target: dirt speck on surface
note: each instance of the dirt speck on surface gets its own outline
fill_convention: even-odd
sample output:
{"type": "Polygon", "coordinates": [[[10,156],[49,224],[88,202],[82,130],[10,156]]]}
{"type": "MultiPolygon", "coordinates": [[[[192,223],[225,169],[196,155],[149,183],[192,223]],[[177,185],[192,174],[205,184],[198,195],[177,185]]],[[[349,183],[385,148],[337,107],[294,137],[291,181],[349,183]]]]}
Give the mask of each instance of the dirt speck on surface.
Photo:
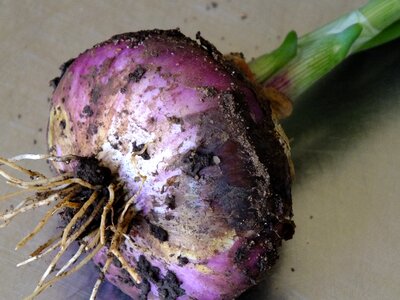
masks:
{"type": "Polygon", "coordinates": [[[209,10],[218,8],[218,3],[214,1],[210,2],[210,3],[206,5],[206,10],[209,10]]]}
{"type": "Polygon", "coordinates": [[[61,79],[67,70],[70,65],[74,62],[75,58],[71,58],[73,59],[70,59],[61,65],[59,69],[61,72],[60,76],[58,77],[56,77],[49,82],[50,88],[51,86],[54,90],[57,87],[61,79]]]}
{"type": "Polygon", "coordinates": [[[128,78],[129,76],[129,81],[134,82],[139,82],[146,72],[146,70],[143,66],[139,65],[132,73],[129,73],[128,78]]]}
{"type": "Polygon", "coordinates": [[[199,175],[199,173],[202,169],[207,167],[213,164],[213,154],[211,153],[204,153],[200,151],[190,151],[184,156],[183,161],[183,163],[187,165],[186,172],[190,175],[194,177],[199,175]]]}
{"type": "Polygon", "coordinates": [[[189,263],[189,259],[187,257],[179,256],[177,257],[179,266],[183,266],[189,263]]]}
{"type": "Polygon", "coordinates": [[[166,198],[165,203],[168,207],[168,208],[172,210],[176,208],[176,201],[175,196],[171,195],[168,195],[166,198]]]}
{"type": "Polygon", "coordinates": [[[87,105],[83,108],[82,113],[83,115],[89,117],[93,116],[94,113],[92,109],[89,105],[87,105]]]}
{"type": "Polygon", "coordinates": [[[163,242],[167,241],[169,236],[167,231],[161,227],[154,224],[150,223],[150,231],[153,236],[162,242],[163,242]]]}
{"type": "Polygon", "coordinates": [[[64,119],[60,121],[59,125],[61,130],[64,130],[66,127],[66,122],[64,119]]]}
{"type": "Polygon", "coordinates": [[[76,177],[80,178],[88,182],[93,185],[99,185],[106,186],[110,183],[112,178],[111,171],[107,168],[99,165],[99,161],[93,157],[81,157],[78,162],[78,165],[75,171],[76,173],[76,177]]]}
{"type": "Polygon", "coordinates": [[[95,124],[89,124],[88,129],[87,131],[89,135],[92,135],[97,134],[98,130],[98,126],[95,124]]]}
{"type": "Polygon", "coordinates": [[[183,122],[182,118],[176,117],[177,116],[173,116],[171,117],[167,117],[168,121],[172,122],[170,123],[178,124],[182,124],[183,122]]]}
{"type": "Polygon", "coordinates": [[[180,287],[181,283],[174,272],[168,270],[164,277],[161,275],[160,269],[154,266],[147,260],[145,256],[141,255],[139,258],[137,265],[137,270],[139,274],[143,280],[139,287],[141,291],[140,299],[147,299],[147,296],[150,291],[150,282],[154,283],[158,288],[159,299],[166,300],[176,300],[179,296],[183,296],[185,294],[185,290],[180,287]]]}
{"type": "Polygon", "coordinates": [[[101,93],[99,88],[97,87],[95,87],[91,90],[90,95],[90,102],[96,104],[101,96],[101,93]]]}
{"type": "Polygon", "coordinates": [[[150,156],[148,152],[147,153],[147,148],[144,152],[143,150],[145,146],[145,144],[143,144],[137,145],[137,144],[135,140],[132,144],[132,151],[139,154],[136,155],[143,157],[142,158],[145,160],[149,160],[150,158],[150,156]]]}
{"type": "Polygon", "coordinates": [[[167,300],[174,300],[181,296],[185,294],[185,291],[180,287],[181,283],[177,277],[173,272],[168,270],[165,276],[162,281],[160,286],[158,289],[158,291],[160,299],[167,300]]]}

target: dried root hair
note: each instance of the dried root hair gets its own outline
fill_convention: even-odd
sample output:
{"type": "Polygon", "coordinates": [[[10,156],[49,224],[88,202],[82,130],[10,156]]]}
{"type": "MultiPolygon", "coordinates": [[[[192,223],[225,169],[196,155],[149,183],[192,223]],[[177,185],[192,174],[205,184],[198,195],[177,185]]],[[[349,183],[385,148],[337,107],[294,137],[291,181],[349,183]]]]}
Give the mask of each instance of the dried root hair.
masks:
{"type": "Polygon", "coordinates": [[[135,283],[140,283],[141,279],[135,268],[128,263],[120,251],[120,246],[126,238],[131,224],[137,213],[134,205],[146,179],[142,176],[142,183],[137,192],[129,198],[125,199],[126,195],[123,184],[111,181],[100,185],[79,177],[74,173],[67,173],[52,177],[48,177],[38,172],[23,167],[16,163],[23,160],[46,160],[67,163],[75,161],[79,163],[82,158],[71,155],[59,157],[50,155],[24,154],[8,159],[0,157],[0,177],[4,178],[8,184],[19,189],[19,190],[0,196],[0,202],[8,201],[25,194],[31,194],[19,204],[0,214],[0,228],[7,226],[12,219],[21,214],[42,206],[50,206],[47,211],[34,229],[18,242],[16,250],[23,247],[39,233],[54,215],[63,214],[68,210],[67,223],[63,230],[49,239],[30,254],[30,258],[18,264],[19,267],[40,259],[51,252],[56,252],[32,294],[24,299],[33,299],[48,288],[58,281],[78,271],[96,255],[105,245],[108,249],[107,259],[92,290],[90,299],[94,300],[104,279],[112,260],[116,258],[130,275],[135,283]],[[57,266],[60,260],[74,242],[79,242],[79,248],[71,258],[62,266],[57,266]],[[57,267],[61,269],[49,279],[50,275],[57,267]],[[20,179],[21,174],[29,179],[20,179]],[[12,173],[19,173],[18,177],[12,173]]]}

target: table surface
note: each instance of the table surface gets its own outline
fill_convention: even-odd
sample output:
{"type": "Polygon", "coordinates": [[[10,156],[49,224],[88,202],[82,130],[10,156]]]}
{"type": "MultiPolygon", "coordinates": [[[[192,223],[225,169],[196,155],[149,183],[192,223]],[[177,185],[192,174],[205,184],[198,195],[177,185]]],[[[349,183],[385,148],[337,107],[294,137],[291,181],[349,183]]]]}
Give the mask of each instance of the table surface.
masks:
{"type": "MultiPolygon", "coordinates": [[[[293,157],[297,172],[293,190],[295,220],[297,229],[294,239],[284,244],[279,262],[273,269],[265,282],[244,295],[241,299],[396,299],[400,293],[400,261],[397,256],[400,246],[400,180],[400,143],[398,137],[400,129],[400,42],[353,57],[304,95],[295,105],[293,116],[283,123],[292,143],[293,157]]],[[[299,34],[305,33],[364,3],[360,0],[330,0],[170,1],[23,1],[1,0],[0,5],[0,123],[2,130],[0,141],[0,155],[7,157],[22,153],[42,153],[46,151],[45,137],[50,91],[47,81],[59,74],[58,65],[93,45],[117,33],[152,28],[180,28],[186,34],[193,37],[198,30],[223,52],[242,51],[248,59],[275,48],[289,30],[296,29],[299,34]]],[[[38,244],[29,244],[26,249],[15,252],[14,246],[40,218],[40,211],[18,217],[8,228],[0,230],[0,299],[20,299],[31,292],[49,260],[18,268],[14,266],[25,258],[38,244]]],[[[46,292],[38,299],[88,299],[94,281],[92,265],[46,292]]],[[[125,298],[106,284],[101,291],[101,299],[125,298]]],[[[37,238],[42,241],[57,226],[53,223],[37,238]]],[[[11,191],[2,181],[0,192],[11,191]]],[[[47,165],[38,163],[35,167],[46,170],[47,165]]]]}

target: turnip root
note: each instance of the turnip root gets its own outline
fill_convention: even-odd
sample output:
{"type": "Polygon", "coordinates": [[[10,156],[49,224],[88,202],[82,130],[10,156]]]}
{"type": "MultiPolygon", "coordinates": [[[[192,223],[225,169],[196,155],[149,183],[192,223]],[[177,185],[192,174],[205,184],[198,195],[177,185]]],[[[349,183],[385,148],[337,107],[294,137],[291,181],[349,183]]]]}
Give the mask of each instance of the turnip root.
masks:
{"type": "Polygon", "coordinates": [[[150,294],[162,299],[190,299],[231,299],[261,279],[277,258],[277,249],[283,239],[289,239],[293,233],[290,188],[291,178],[286,139],[281,133],[260,87],[256,85],[211,45],[200,37],[200,44],[173,30],[163,31],[156,30],[119,35],[83,53],[66,69],[56,88],[53,96],[48,135],[50,154],[58,156],[72,155],[91,159],[73,161],[69,164],[55,162],[54,167],[59,174],[84,170],[83,175],[78,176],[93,184],[98,175],[92,171],[89,178],[84,178],[91,166],[110,169],[110,181],[99,180],[101,194],[108,198],[111,193],[101,190],[109,185],[120,186],[104,208],[99,226],[101,243],[105,246],[95,258],[105,277],[133,298],[145,298],[150,294]]]}

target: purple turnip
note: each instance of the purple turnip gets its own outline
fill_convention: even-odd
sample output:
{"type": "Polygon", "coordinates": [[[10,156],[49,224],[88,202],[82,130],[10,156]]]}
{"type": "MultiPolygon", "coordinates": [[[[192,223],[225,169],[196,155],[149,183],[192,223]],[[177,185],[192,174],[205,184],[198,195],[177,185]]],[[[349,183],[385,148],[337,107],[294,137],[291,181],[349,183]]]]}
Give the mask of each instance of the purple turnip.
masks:
{"type": "Polygon", "coordinates": [[[54,168],[58,174],[72,174],[98,187],[93,188],[93,193],[98,192],[93,207],[105,205],[106,209],[98,213],[99,243],[105,246],[94,258],[108,279],[134,298],[146,298],[149,292],[164,299],[175,299],[179,296],[201,299],[230,299],[238,295],[259,279],[277,258],[277,249],[283,239],[291,238],[293,231],[290,190],[291,177],[285,138],[281,133],[260,87],[251,82],[234,64],[224,58],[215,48],[199,37],[200,44],[184,36],[177,30],[155,30],[119,35],[83,53],[69,65],[59,82],[53,95],[48,135],[50,154],[59,157],[75,155],[69,164],[54,162],[54,168]],[[97,172],[107,175],[99,179],[97,172]]]}
{"type": "MultiPolygon", "coordinates": [[[[358,40],[365,24],[348,22],[347,26],[336,33],[334,24],[298,40],[295,33],[290,33],[281,47],[274,52],[246,64],[240,54],[224,56],[198,34],[196,42],[176,30],[152,30],[118,35],[93,47],[63,65],[61,76],[54,79],[48,130],[49,155],[22,155],[9,159],[0,158],[0,164],[28,175],[31,180],[19,179],[3,169],[0,173],[11,184],[36,194],[0,216],[4,226],[16,215],[36,207],[54,204],[36,227],[16,247],[22,247],[39,232],[53,214],[60,213],[63,224],[62,231],[37,249],[25,263],[35,260],[52,251],[58,250],[29,300],[57,281],[78,270],[92,259],[99,268],[99,276],[90,299],[95,298],[100,284],[105,278],[134,299],[233,299],[261,280],[278,258],[278,248],[293,235],[295,226],[292,220],[291,184],[293,176],[288,140],[279,124],[279,119],[291,113],[291,100],[350,54],[362,48],[374,35],[358,40]],[[51,178],[19,166],[15,162],[24,159],[48,159],[55,175],[51,178]],[[70,246],[77,241],[79,250],[52,278],[48,278],[70,246]]],[[[2,196],[0,200],[14,196],[19,192],[2,196]]],[[[391,24],[386,18],[382,30],[391,24]]]]}

